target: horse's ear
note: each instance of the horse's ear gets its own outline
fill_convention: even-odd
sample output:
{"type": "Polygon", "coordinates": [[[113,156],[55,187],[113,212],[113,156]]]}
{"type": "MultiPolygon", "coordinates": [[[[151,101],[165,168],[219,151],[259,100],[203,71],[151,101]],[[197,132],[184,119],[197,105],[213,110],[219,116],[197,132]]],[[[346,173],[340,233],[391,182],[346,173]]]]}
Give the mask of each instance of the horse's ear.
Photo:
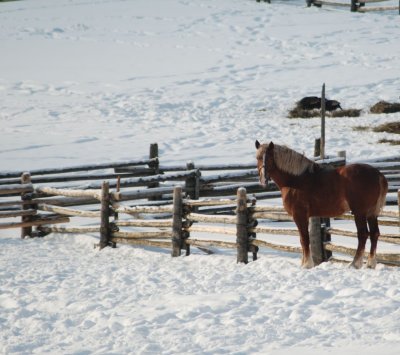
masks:
{"type": "Polygon", "coordinates": [[[269,144],[267,149],[270,151],[271,149],[272,151],[274,147],[274,143],[271,141],[269,144]]]}
{"type": "Polygon", "coordinates": [[[256,139],[255,144],[256,149],[259,149],[260,145],[261,145],[259,141],[257,140],[256,139]]]}

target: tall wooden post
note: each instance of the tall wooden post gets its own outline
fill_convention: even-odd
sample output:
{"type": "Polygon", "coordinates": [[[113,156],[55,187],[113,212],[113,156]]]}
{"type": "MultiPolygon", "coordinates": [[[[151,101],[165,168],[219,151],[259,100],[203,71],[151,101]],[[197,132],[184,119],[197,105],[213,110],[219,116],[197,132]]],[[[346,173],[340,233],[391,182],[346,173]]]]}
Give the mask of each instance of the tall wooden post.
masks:
{"type": "Polygon", "coordinates": [[[351,6],[350,8],[351,12],[357,12],[358,8],[357,3],[358,0],[351,0],[351,6]]]}
{"type": "Polygon", "coordinates": [[[332,251],[326,250],[324,246],[326,243],[330,243],[331,241],[331,235],[328,231],[331,225],[330,224],[330,218],[326,217],[321,219],[321,224],[322,222],[321,229],[321,235],[322,247],[323,261],[328,261],[332,256],[332,251]]]}
{"type": "Polygon", "coordinates": [[[247,203],[246,188],[239,188],[237,191],[237,198],[236,221],[236,232],[237,240],[236,238],[237,248],[237,263],[248,263],[248,229],[247,231],[248,217],[247,203]]]}
{"type": "Polygon", "coordinates": [[[109,185],[109,181],[103,181],[102,187],[101,198],[101,215],[100,238],[100,242],[99,244],[100,250],[110,245],[111,232],[110,227],[110,202],[109,185]]]}
{"type": "MultiPolygon", "coordinates": [[[[199,199],[200,193],[200,172],[197,168],[196,173],[196,174],[190,177],[185,180],[185,190],[191,199],[199,199]]],[[[193,162],[188,162],[187,165],[187,169],[188,171],[196,169],[195,168],[195,166],[193,162]]]]}
{"type": "MultiPolygon", "coordinates": [[[[154,174],[159,174],[159,166],[158,153],[159,155],[158,148],[158,143],[154,143],[150,145],[150,148],[149,159],[158,159],[154,162],[150,162],[150,167],[154,169],[154,174]]],[[[159,187],[159,182],[153,182],[148,185],[149,188],[155,188],[159,187]]],[[[148,200],[155,200],[159,199],[160,196],[153,196],[148,198],[148,200]]]]}
{"type": "MultiPolygon", "coordinates": [[[[28,226],[30,227],[22,227],[21,230],[21,238],[23,239],[26,237],[32,237],[32,226],[28,226]]],[[[21,184],[30,184],[31,182],[31,177],[30,173],[26,172],[22,174],[21,179],[21,184]]],[[[28,192],[29,193],[23,193],[21,194],[21,198],[24,202],[32,200],[32,193],[28,192]]],[[[27,203],[22,204],[22,209],[25,210],[31,209],[34,205],[27,203]]],[[[26,222],[30,221],[32,217],[30,216],[22,216],[21,220],[22,222],[26,222]]]]}
{"type": "Polygon", "coordinates": [[[326,104],[325,99],[325,82],[322,87],[321,100],[321,134],[320,149],[320,153],[321,159],[324,159],[325,157],[325,115],[326,111],[325,104],[326,104]]]}
{"type": "Polygon", "coordinates": [[[309,226],[310,224],[310,229],[309,233],[310,237],[310,244],[312,257],[314,264],[314,265],[318,265],[322,263],[324,261],[323,250],[323,244],[321,236],[321,221],[320,217],[312,217],[311,216],[309,226]]]}
{"type": "Polygon", "coordinates": [[[183,237],[182,224],[183,212],[182,189],[181,187],[175,187],[173,193],[173,215],[172,238],[172,257],[177,257],[181,255],[181,251],[183,244],[183,237]]]}

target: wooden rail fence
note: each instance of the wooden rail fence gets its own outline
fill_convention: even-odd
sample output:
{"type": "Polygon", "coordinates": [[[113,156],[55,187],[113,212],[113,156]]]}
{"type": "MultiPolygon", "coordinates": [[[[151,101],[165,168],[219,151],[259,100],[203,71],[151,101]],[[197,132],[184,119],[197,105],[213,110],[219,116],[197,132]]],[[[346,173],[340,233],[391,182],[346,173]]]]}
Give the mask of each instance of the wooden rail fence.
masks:
{"type": "Polygon", "coordinates": [[[322,7],[323,5],[327,6],[344,7],[349,7],[351,12],[363,12],[361,13],[376,11],[389,11],[398,10],[400,15],[400,0],[399,5],[393,6],[366,6],[367,4],[376,3],[386,2],[390,0],[352,0],[344,2],[325,0],[306,0],[307,6],[309,7],[313,6],[322,7]]]}
{"type": "MultiPolygon", "coordinates": [[[[29,173],[15,172],[0,173],[0,218],[7,221],[0,224],[0,229],[21,228],[21,238],[47,235],[49,233],[96,233],[99,237],[99,247],[114,246],[119,243],[170,248],[172,256],[180,256],[183,249],[189,255],[191,245],[211,253],[210,247],[237,248],[237,261],[247,263],[250,252],[256,260],[259,247],[266,247],[288,252],[300,252],[298,237],[289,246],[269,241],[265,237],[272,234],[290,236],[299,236],[296,228],[277,228],[266,225],[266,221],[290,221],[291,217],[280,207],[257,205],[260,200],[281,197],[273,183],[266,192],[259,184],[255,164],[227,165],[198,165],[189,163],[184,166],[162,166],[159,161],[157,145],[151,145],[149,159],[106,164],[85,165],[61,169],[49,169],[33,170],[29,173]],[[214,235],[219,237],[204,239],[200,234],[214,235]],[[75,225],[70,224],[71,220],[78,221],[75,225]]],[[[312,251],[315,264],[332,258],[332,252],[342,254],[354,254],[355,249],[335,244],[331,240],[331,236],[357,237],[354,232],[331,227],[328,220],[313,219],[310,224],[312,236],[312,251]]],[[[391,191],[387,199],[387,204],[397,204],[399,199],[400,173],[400,156],[368,162],[379,168],[388,178],[391,191]]],[[[399,226],[399,211],[383,211],[379,225],[399,226]]],[[[392,253],[378,254],[378,261],[390,264],[400,264],[400,255],[392,253]]],[[[380,240],[389,243],[400,244],[400,234],[382,234],[380,240]]],[[[331,164],[344,164],[343,158],[334,158],[323,162],[331,164]]],[[[350,219],[352,215],[343,215],[341,219],[350,219]]]]}

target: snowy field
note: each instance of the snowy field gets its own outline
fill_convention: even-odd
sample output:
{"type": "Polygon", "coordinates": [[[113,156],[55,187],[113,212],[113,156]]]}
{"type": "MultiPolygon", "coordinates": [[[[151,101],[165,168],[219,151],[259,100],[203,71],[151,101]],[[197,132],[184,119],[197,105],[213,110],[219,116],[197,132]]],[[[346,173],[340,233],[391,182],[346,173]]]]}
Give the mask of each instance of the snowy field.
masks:
{"type": "MultiPolygon", "coordinates": [[[[2,136],[0,147],[1,171],[54,167],[148,157],[149,143],[158,142],[162,164],[207,163],[246,163],[255,161],[254,140],[274,140],[312,156],[315,137],[319,137],[319,119],[287,119],[288,110],[303,96],[320,94],[322,82],[326,83],[328,97],[340,101],[343,107],[363,109],[362,117],[327,119],[327,154],[345,150],[350,161],[397,154],[399,147],[376,143],[380,138],[397,139],[396,135],[353,130],[353,126],[371,126],[400,119],[400,114],[376,115],[368,113],[368,108],[380,100],[399,101],[400,25],[398,12],[360,14],[333,8],[306,8],[304,1],[273,1],[270,5],[253,0],[27,0],[0,3],[0,121],[2,136]]],[[[307,271],[300,269],[300,256],[263,249],[258,262],[237,266],[233,252],[221,250],[211,257],[195,250],[192,256],[172,259],[167,251],[122,246],[116,249],[94,250],[95,237],[52,235],[42,239],[20,240],[17,232],[1,231],[0,236],[0,354],[209,354],[398,354],[400,350],[400,274],[398,268],[379,265],[376,270],[351,270],[345,265],[328,263],[307,271]]]]}

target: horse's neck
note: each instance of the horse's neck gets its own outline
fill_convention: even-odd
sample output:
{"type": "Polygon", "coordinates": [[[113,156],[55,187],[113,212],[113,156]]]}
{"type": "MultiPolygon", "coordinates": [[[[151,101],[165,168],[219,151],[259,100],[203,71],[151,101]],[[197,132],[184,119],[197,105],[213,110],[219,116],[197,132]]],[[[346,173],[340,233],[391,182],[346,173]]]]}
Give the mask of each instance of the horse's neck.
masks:
{"type": "Polygon", "coordinates": [[[271,178],[277,185],[280,190],[282,190],[282,188],[299,188],[302,184],[304,177],[303,175],[298,176],[288,173],[276,168],[272,171],[269,174],[271,178]]]}

